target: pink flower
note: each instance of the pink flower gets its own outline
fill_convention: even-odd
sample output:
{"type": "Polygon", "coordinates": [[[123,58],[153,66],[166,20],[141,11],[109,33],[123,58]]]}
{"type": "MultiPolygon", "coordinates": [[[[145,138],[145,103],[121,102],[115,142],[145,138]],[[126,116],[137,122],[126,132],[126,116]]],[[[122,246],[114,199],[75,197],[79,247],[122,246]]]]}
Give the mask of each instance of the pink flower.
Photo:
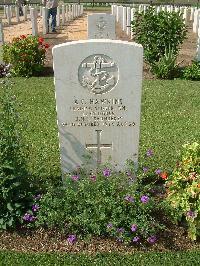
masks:
{"type": "Polygon", "coordinates": [[[78,175],[75,175],[71,176],[71,179],[74,181],[78,181],[79,180],[79,176],[78,175]]]}

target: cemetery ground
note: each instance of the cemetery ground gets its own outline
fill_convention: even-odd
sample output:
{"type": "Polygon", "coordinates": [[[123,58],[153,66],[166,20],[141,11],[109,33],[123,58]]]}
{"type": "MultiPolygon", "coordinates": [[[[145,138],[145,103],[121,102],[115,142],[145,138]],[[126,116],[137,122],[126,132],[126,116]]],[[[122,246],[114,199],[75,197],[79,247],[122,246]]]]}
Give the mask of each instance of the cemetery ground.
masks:
{"type": "MultiPolygon", "coordinates": [[[[72,246],[66,240],[66,236],[55,230],[49,231],[42,229],[35,230],[20,228],[16,231],[0,232],[0,265],[54,265],[92,265],[133,265],[137,264],[144,265],[198,265],[200,261],[200,241],[190,241],[183,227],[175,225],[168,221],[166,230],[159,236],[158,241],[155,245],[146,247],[142,246],[127,246],[110,239],[94,238],[87,242],[79,240],[72,246]]],[[[154,155],[151,159],[151,169],[160,168],[169,172],[173,170],[179,157],[179,153],[183,144],[199,140],[200,125],[199,121],[200,113],[199,105],[200,101],[200,82],[180,80],[157,80],[145,69],[145,77],[143,83],[140,143],[140,164],[145,165],[146,158],[144,155],[148,149],[154,150],[154,155]]],[[[25,126],[24,135],[24,142],[29,146],[29,155],[27,159],[28,169],[36,182],[49,184],[55,186],[59,183],[60,177],[59,145],[57,135],[57,131],[54,88],[53,84],[51,51],[49,49],[46,65],[48,69],[45,77],[19,78],[12,78],[13,86],[13,93],[20,104],[19,114],[25,126]]],[[[86,39],[86,23],[84,18],[79,18],[76,22],[72,22],[68,27],[61,27],[57,34],[48,34],[45,39],[52,47],[56,44],[71,40],[86,39]]],[[[189,37],[184,43],[179,57],[183,64],[187,64],[195,56],[196,36],[190,32],[189,37]]],[[[22,34],[30,34],[30,28],[25,23],[14,26],[19,26],[17,33],[22,34]]],[[[7,27],[5,35],[6,41],[13,36],[7,27]]],[[[126,39],[125,35],[117,29],[118,38],[126,39]]]]}

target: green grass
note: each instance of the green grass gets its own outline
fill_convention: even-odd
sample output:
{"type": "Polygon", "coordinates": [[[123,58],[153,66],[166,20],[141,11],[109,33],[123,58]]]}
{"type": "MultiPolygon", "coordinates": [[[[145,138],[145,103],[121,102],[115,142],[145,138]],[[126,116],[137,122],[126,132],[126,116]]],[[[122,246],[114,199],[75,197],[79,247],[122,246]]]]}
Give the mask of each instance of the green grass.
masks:
{"type": "Polygon", "coordinates": [[[153,252],[149,253],[139,253],[128,255],[124,255],[115,253],[109,254],[98,254],[94,256],[90,255],[82,254],[61,254],[57,253],[41,254],[37,254],[10,252],[0,251],[0,266],[26,266],[39,265],[43,266],[50,265],[78,265],[76,266],[98,265],[102,266],[107,265],[124,265],[122,266],[128,265],[132,266],[134,265],[138,265],[142,266],[147,265],[151,266],[153,265],[158,266],[162,265],[165,266],[169,265],[170,266],[192,266],[199,265],[200,261],[200,251],[196,251],[164,253],[153,252]]]}
{"type": "MultiPolygon", "coordinates": [[[[177,80],[172,81],[152,80],[145,80],[143,84],[140,146],[140,163],[146,164],[142,156],[148,148],[153,148],[155,155],[152,160],[152,168],[161,167],[167,169],[173,168],[177,160],[179,152],[183,143],[196,141],[200,139],[200,123],[198,123],[200,115],[200,110],[199,106],[200,100],[200,82],[196,82],[177,80]]],[[[29,170],[31,174],[42,179],[50,180],[59,179],[60,171],[58,133],[56,121],[56,110],[54,92],[53,77],[16,78],[12,80],[15,82],[13,89],[16,96],[21,104],[20,113],[22,119],[26,125],[26,131],[24,132],[25,142],[29,144],[30,148],[30,157],[28,161],[29,170]]]]}

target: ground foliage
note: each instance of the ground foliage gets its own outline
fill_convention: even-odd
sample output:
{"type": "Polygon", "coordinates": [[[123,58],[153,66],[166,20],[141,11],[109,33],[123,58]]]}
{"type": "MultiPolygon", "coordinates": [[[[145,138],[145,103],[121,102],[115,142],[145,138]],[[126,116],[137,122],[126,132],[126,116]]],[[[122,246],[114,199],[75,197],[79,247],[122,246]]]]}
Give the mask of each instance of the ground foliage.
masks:
{"type": "Polygon", "coordinates": [[[0,211],[0,229],[6,229],[12,227],[16,227],[16,225],[20,223],[22,215],[24,211],[28,206],[28,201],[31,185],[29,177],[25,160],[25,149],[23,149],[25,146],[22,139],[22,129],[23,131],[22,123],[20,120],[19,114],[17,111],[17,106],[16,97],[13,93],[12,89],[12,85],[9,79],[4,79],[1,84],[0,107],[0,211]]]}

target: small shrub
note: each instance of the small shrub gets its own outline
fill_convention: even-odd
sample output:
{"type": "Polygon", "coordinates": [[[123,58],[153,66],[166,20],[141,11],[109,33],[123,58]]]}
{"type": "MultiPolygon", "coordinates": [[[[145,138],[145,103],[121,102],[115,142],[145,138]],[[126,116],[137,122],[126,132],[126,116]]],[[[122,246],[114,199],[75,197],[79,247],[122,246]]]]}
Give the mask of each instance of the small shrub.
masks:
{"type": "Polygon", "coordinates": [[[196,143],[183,145],[183,149],[180,162],[178,162],[173,172],[169,177],[167,181],[166,186],[168,187],[167,200],[171,205],[174,209],[173,214],[177,221],[183,219],[186,221],[188,228],[188,235],[192,240],[196,240],[196,236],[200,234],[200,149],[199,144],[195,142],[196,143]]]}
{"type": "Polygon", "coordinates": [[[183,71],[183,78],[189,80],[200,80],[200,62],[194,61],[192,64],[192,65],[186,67],[183,71]]]}
{"type": "Polygon", "coordinates": [[[175,57],[178,54],[180,43],[181,45],[186,37],[186,33],[187,31],[182,18],[179,13],[173,12],[168,12],[162,11],[156,14],[155,9],[150,7],[144,12],[136,12],[134,20],[131,23],[135,41],[143,45],[144,49],[144,56],[147,62],[151,65],[158,61],[165,55],[166,51],[170,47],[175,57]]]}
{"type": "Polygon", "coordinates": [[[14,227],[20,223],[22,215],[27,208],[29,208],[29,200],[30,186],[28,178],[28,174],[26,170],[26,166],[24,158],[25,156],[22,151],[23,145],[21,132],[22,132],[19,116],[17,112],[17,108],[16,97],[12,93],[12,87],[9,80],[3,80],[1,88],[2,91],[0,99],[0,229],[5,229],[9,227],[14,227]]]}
{"type": "Polygon", "coordinates": [[[75,174],[66,176],[65,186],[50,190],[42,198],[40,202],[40,208],[35,222],[37,226],[45,226],[49,228],[57,227],[70,235],[69,239],[74,241],[76,235],[82,238],[94,236],[109,236],[114,238],[121,242],[138,244],[140,242],[152,244],[156,242],[158,231],[163,228],[162,224],[157,221],[155,217],[155,213],[159,205],[151,195],[148,188],[141,184],[140,179],[136,180],[132,172],[124,173],[115,172],[108,167],[97,171],[99,172],[87,174],[83,169],[79,169],[75,174]]]}
{"type": "Polygon", "coordinates": [[[36,37],[29,35],[30,36],[21,35],[20,37],[16,38],[13,39],[12,43],[3,45],[3,59],[6,64],[11,64],[11,73],[16,76],[29,76],[38,75],[43,70],[44,66],[45,56],[46,50],[49,46],[50,45],[44,43],[44,39],[40,37],[36,37]]]}
{"type": "Polygon", "coordinates": [[[151,69],[153,74],[155,74],[157,78],[166,79],[171,79],[177,76],[178,76],[178,71],[179,69],[177,64],[176,63],[176,56],[173,52],[173,50],[169,49],[168,51],[166,50],[164,55],[159,59],[159,61],[153,64],[151,69]]]}

